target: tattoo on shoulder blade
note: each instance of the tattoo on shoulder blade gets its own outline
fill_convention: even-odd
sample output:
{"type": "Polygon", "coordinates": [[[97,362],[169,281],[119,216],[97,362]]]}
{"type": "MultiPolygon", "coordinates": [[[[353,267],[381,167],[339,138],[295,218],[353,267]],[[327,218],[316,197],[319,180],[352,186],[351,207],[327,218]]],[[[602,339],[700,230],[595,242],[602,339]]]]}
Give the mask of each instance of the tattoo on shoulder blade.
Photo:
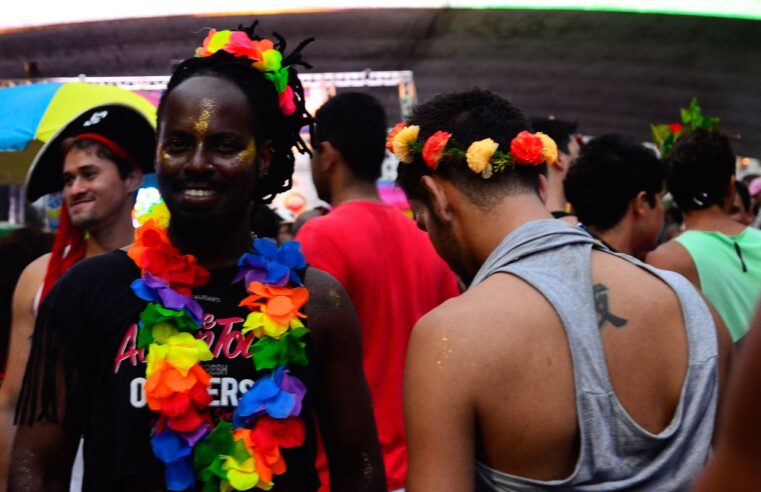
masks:
{"type": "Polygon", "coordinates": [[[628,322],[628,320],[617,316],[610,312],[609,301],[608,296],[609,288],[603,284],[595,284],[593,289],[598,325],[600,329],[604,328],[606,322],[608,322],[616,328],[623,328],[628,322]]]}

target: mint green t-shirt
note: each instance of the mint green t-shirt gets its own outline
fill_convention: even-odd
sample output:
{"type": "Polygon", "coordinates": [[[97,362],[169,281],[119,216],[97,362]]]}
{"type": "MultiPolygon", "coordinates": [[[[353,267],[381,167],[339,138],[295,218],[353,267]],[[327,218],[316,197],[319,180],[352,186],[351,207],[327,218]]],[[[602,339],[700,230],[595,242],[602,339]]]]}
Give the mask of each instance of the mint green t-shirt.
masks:
{"type": "Polygon", "coordinates": [[[741,233],[733,237],[717,232],[688,230],[674,239],[688,250],[697,269],[701,290],[714,306],[727,326],[734,341],[740,340],[747,332],[758,301],[761,296],[761,230],[748,227],[741,233]]]}

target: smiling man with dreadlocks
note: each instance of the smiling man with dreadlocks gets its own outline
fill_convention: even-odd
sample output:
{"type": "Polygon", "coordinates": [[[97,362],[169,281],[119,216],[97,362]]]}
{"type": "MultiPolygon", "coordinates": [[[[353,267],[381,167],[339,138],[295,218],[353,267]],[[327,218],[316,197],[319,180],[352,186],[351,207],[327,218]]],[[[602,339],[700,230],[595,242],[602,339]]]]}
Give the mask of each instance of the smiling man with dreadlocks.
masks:
{"type": "Polygon", "coordinates": [[[325,273],[307,266],[296,242],[278,246],[269,239],[250,238],[250,209],[290,187],[294,163],[293,148],[306,151],[299,130],[313,124],[293,65],[305,65],[300,54],[305,42],[285,57],[285,41],[277,35],[278,43],[256,36],[253,27],[236,31],[211,31],[194,57],[178,65],[159,106],[157,165],[158,182],[166,206],[156,205],[143,220],[131,248],[77,264],[53,290],[39,317],[17,418],[22,422],[13,452],[11,490],[67,490],[66,471],[78,435],[85,435],[85,490],[222,490],[310,491],[319,487],[314,465],[317,424],[326,446],[333,491],[385,490],[384,476],[367,385],[364,378],[356,316],[340,284],[325,273]]]}

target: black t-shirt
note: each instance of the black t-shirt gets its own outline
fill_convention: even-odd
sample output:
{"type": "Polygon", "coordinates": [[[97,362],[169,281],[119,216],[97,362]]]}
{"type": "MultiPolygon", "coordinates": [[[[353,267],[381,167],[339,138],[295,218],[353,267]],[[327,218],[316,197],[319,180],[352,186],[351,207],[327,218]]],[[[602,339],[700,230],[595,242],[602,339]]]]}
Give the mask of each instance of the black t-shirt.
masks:
{"type": "MultiPolygon", "coordinates": [[[[165,466],[154,457],[150,443],[151,429],[158,416],[147,407],[144,393],[145,367],[143,351],[137,349],[137,321],[146,304],[131,291],[130,283],[139,278],[140,271],[123,251],[116,251],[78,263],[59,281],[41,306],[35,330],[35,337],[20,402],[20,417],[27,421],[40,416],[53,421],[61,416],[68,427],[81,430],[84,436],[84,491],[163,490],[165,466]],[[56,395],[63,396],[64,405],[56,406],[56,395]]],[[[212,377],[210,391],[214,399],[208,410],[215,423],[222,419],[231,421],[238,400],[261,374],[257,373],[247,351],[254,334],[240,335],[240,329],[249,310],[237,305],[246,295],[242,283],[231,284],[237,268],[233,266],[212,271],[209,283],[193,291],[193,297],[204,309],[204,317],[198,336],[207,342],[214,356],[214,360],[201,364],[212,377]]],[[[306,424],[306,441],[300,448],[282,450],[288,470],[284,476],[274,476],[275,491],[296,490],[301,491],[316,490],[319,482],[314,468],[315,438],[312,399],[312,365],[288,369],[309,388],[303,403],[302,417],[306,424]]],[[[307,335],[307,354],[311,357],[311,343],[307,335]]]]}

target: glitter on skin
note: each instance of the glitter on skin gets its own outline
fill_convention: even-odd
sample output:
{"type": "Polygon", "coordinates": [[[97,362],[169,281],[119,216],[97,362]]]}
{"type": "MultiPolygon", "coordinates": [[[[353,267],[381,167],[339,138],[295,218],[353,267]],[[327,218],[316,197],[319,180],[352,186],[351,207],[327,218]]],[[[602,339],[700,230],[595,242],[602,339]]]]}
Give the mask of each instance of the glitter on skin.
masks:
{"type": "Polygon", "coordinates": [[[201,100],[200,106],[201,112],[198,119],[195,123],[194,128],[199,135],[205,136],[208,130],[209,121],[215,112],[215,104],[211,99],[205,98],[201,100]]]}
{"type": "Polygon", "coordinates": [[[240,159],[245,163],[252,166],[256,153],[256,145],[253,138],[249,140],[246,148],[238,154],[239,159],[240,159]]]}

